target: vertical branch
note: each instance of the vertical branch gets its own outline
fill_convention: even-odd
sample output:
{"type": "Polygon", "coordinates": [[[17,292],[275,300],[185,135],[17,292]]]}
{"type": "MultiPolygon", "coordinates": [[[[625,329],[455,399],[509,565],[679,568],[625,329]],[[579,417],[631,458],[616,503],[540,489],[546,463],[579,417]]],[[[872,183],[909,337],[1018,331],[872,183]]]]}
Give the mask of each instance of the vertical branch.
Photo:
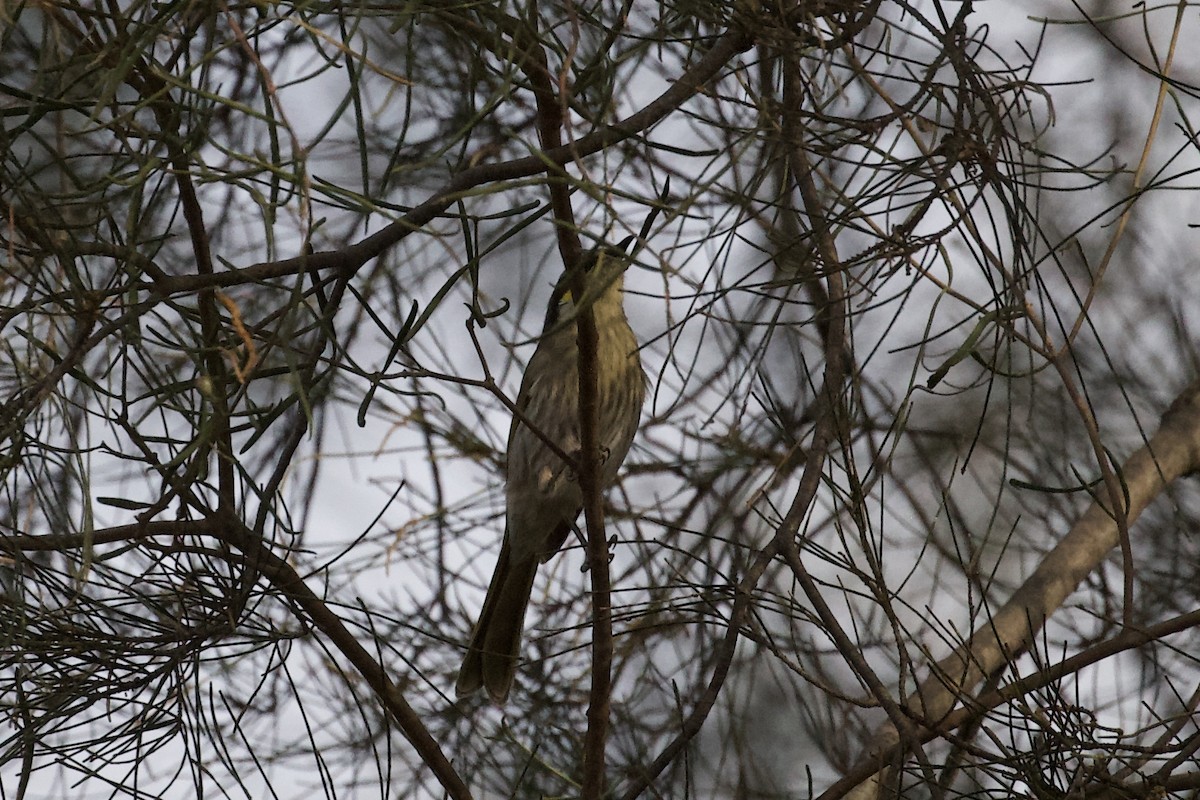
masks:
{"type": "MultiPolygon", "coordinates": [[[[136,58],[136,70],[130,73],[129,82],[151,106],[161,132],[161,140],[166,148],[179,195],[180,203],[190,239],[198,278],[211,278],[214,274],[210,243],[201,205],[192,181],[188,154],[183,145],[187,138],[182,131],[183,125],[181,104],[173,101],[170,89],[141,58],[136,58]]],[[[236,509],[232,442],[229,421],[227,370],[220,352],[220,315],[214,286],[209,284],[198,291],[198,310],[202,335],[201,359],[207,389],[204,393],[213,410],[212,419],[211,450],[216,456],[218,476],[218,509],[231,519],[236,509]]]]}
{"type": "MultiPolygon", "coordinates": [[[[818,313],[819,328],[824,341],[826,365],[825,396],[818,399],[818,405],[831,420],[835,436],[843,435],[846,408],[840,394],[847,370],[846,358],[847,322],[849,314],[844,277],[833,228],[813,178],[814,168],[804,149],[804,127],[798,113],[807,98],[800,82],[800,64],[793,51],[784,51],[782,116],[784,143],[791,166],[791,173],[814,233],[815,251],[825,268],[828,302],[818,313]]],[[[942,795],[931,766],[920,749],[915,725],[908,719],[903,708],[865,659],[860,650],[826,602],[816,582],[808,572],[795,539],[791,538],[782,543],[784,557],[826,631],[851,669],[885,711],[893,725],[913,747],[935,798],[942,795]]]]}
{"type": "MultiPolygon", "coordinates": [[[[225,514],[232,515],[236,507],[236,502],[226,381],[228,377],[225,364],[220,355],[220,319],[215,289],[207,288],[197,293],[203,345],[202,361],[208,382],[207,399],[211,402],[213,411],[211,445],[216,456],[219,490],[218,509],[225,514]]],[[[197,266],[197,274],[209,277],[213,272],[207,231],[199,201],[190,178],[189,167],[185,154],[172,145],[171,159],[197,266]]]]}
{"type": "Polygon", "coordinates": [[[604,527],[603,506],[600,499],[597,431],[598,423],[597,355],[598,337],[591,309],[586,308],[577,321],[579,360],[579,407],[582,456],[579,460],[579,478],[584,504],[588,561],[592,592],[593,661],[583,758],[583,798],[600,798],[604,789],[604,752],[611,706],[611,668],[613,655],[611,591],[607,540],[604,527]]]}
{"type": "MultiPolygon", "coordinates": [[[[597,332],[592,309],[586,305],[581,307],[576,319],[578,354],[580,454],[576,467],[584,506],[588,563],[592,594],[592,673],[583,756],[582,798],[600,798],[604,791],[605,754],[611,703],[611,667],[613,655],[610,572],[599,482],[597,332]]],[[[536,98],[538,131],[543,151],[561,146],[565,99],[556,95],[544,52],[539,45],[529,47],[525,65],[536,98]]],[[[573,213],[565,168],[558,166],[549,170],[547,178],[560,253],[565,266],[572,268],[580,262],[582,249],[573,213]]],[[[576,297],[583,297],[583,275],[576,273],[572,290],[576,297]]]]}
{"type": "MultiPolygon", "coordinates": [[[[576,318],[578,357],[580,456],[576,466],[584,507],[588,564],[592,595],[592,669],[583,757],[582,798],[600,798],[604,792],[605,754],[611,704],[611,667],[613,655],[611,604],[611,583],[608,562],[608,553],[599,483],[597,331],[591,307],[582,306],[576,318]]],[[[563,65],[564,80],[554,82],[540,41],[528,42],[522,65],[531,82],[536,101],[538,134],[543,152],[561,146],[567,100],[554,91],[555,82],[565,88],[567,64],[563,65]]],[[[560,256],[569,270],[580,263],[582,249],[570,199],[568,176],[563,166],[555,165],[548,170],[547,177],[560,256]]],[[[576,297],[583,297],[583,276],[576,273],[572,290],[576,297]]]]}

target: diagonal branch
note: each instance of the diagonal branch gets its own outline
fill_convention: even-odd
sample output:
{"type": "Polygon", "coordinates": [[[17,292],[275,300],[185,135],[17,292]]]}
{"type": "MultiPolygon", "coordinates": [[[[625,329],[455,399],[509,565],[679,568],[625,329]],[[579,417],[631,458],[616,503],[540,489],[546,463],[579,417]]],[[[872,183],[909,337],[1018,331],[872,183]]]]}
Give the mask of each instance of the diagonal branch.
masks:
{"type": "MultiPolygon", "coordinates": [[[[1176,480],[1200,469],[1200,380],[1183,391],[1164,414],[1158,431],[1143,448],[1134,453],[1119,469],[1128,504],[1115,512],[1104,504],[1107,494],[1097,495],[1083,515],[1000,610],[989,617],[986,624],[974,632],[966,643],[931,667],[930,674],[905,703],[906,710],[935,728],[984,677],[1026,651],[1048,618],[1120,542],[1120,521],[1130,526],[1154,499],[1176,480]]],[[[895,725],[883,725],[864,749],[863,761],[873,761],[901,743],[895,725]]],[[[848,793],[841,791],[823,794],[823,800],[846,796],[858,799],[877,797],[886,781],[880,771],[848,793]]]]}
{"type": "Polygon", "coordinates": [[[437,217],[454,202],[470,194],[474,188],[486,183],[522,178],[544,173],[553,165],[561,165],[601,151],[646,130],[683,104],[724,69],[733,58],[751,43],[750,33],[736,28],[718,38],[712,48],[655,100],[628,117],[571,142],[534,155],[499,163],[471,167],[457,174],[440,190],[400,219],[355,244],[340,250],[308,254],[288,259],[262,263],[213,275],[191,275],[165,278],[151,284],[158,291],[169,294],[258,282],[311,270],[335,270],[352,273],[437,217]]]}
{"type": "Polygon", "coordinates": [[[388,676],[384,666],[363,647],[327,603],[314,592],[292,566],[263,543],[262,539],[237,519],[223,525],[214,519],[189,521],[155,521],[105,529],[94,534],[38,535],[16,534],[0,536],[0,552],[37,551],[52,551],[98,544],[137,540],[154,535],[178,535],[186,533],[210,535],[227,542],[256,564],[257,572],[294,603],[347,659],[364,678],[425,764],[430,768],[449,796],[458,800],[470,800],[471,793],[417,714],[388,676]]]}

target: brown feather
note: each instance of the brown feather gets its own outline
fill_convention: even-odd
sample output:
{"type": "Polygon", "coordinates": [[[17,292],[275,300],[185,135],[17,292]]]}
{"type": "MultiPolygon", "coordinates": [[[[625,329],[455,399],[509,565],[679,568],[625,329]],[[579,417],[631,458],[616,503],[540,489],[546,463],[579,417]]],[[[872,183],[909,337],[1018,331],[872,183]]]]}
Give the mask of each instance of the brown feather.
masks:
{"type": "MultiPolygon", "coordinates": [[[[527,423],[514,416],[508,440],[507,503],[506,528],[499,559],[455,687],[459,697],[483,687],[497,705],[504,702],[514,682],[524,620],[538,564],[549,559],[564,543],[581,508],[583,499],[573,466],[546,444],[543,436],[572,458],[579,458],[579,384],[577,335],[572,300],[564,279],[554,296],[563,306],[554,305],[547,316],[546,329],[526,369],[516,403],[527,423]]],[[[622,305],[621,276],[628,262],[605,261],[624,257],[605,250],[606,256],[594,255],[587,269],[585,300],[593,312],[598,334],[598,437],[603,459],[600,477],[602,487],[612,484],[634,438],[645,393],[645,376],[640,363],[637,340],[629,326],[622,305]]]]}

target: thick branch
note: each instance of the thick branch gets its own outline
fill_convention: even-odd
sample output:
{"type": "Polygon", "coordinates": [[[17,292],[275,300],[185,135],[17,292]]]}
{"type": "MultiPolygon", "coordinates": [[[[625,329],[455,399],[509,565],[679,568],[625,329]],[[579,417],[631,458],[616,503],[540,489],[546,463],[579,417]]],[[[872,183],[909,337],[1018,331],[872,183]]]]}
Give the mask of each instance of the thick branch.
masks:
{"type": "MultiPolygon", "coordinates": [[[[908,711],[934,728],[986,676],[1026,651],[1046,620],[1121,541],[1119,519],[1129,526],[1175,480],[1200,468],[1200,381],[1186,388],[1164,415],[1159,429],[1146,446],[1134,453],[1122,466],[1120,474],[1128,499],[1128,507],[1113,513],[1103,502],[1107,495],[1098,495],[1085,513],[999,611],[988,617],[986,624],[974,632],[967,642],[932,667],[931,673],[904,705],[908,711]]],[[[895,726],[883,725],[865,750],[864,758],[872,760],[895,747],[899,739],[895,726]]],[[[847,795],[854,798],[876,797],[883,784],[878,773],[847,795]]]]}

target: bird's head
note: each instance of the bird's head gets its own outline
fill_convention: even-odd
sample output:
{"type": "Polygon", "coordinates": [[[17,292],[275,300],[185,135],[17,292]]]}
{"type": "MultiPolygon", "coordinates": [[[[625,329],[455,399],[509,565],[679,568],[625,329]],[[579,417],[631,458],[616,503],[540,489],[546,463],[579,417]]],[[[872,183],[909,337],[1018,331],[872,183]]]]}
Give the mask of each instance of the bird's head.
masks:
{"type": "Polygon", "coordinates": [[[601,244],[586,253],[579,261],[574,269],[568,269],[559,279],[553,291],[546,318],[545,331],[549,330],[563,320],[573,317],[580,308],[591,307],[598,313],[603,313],[609,305],[619,310],[624,275],[631,263],[631,258],[626,252],[629,244],[637,238],[629,235],[616,246],[601,244]],[[582,279],[583,294],[577,296],[578,280],[582,279]]]}

